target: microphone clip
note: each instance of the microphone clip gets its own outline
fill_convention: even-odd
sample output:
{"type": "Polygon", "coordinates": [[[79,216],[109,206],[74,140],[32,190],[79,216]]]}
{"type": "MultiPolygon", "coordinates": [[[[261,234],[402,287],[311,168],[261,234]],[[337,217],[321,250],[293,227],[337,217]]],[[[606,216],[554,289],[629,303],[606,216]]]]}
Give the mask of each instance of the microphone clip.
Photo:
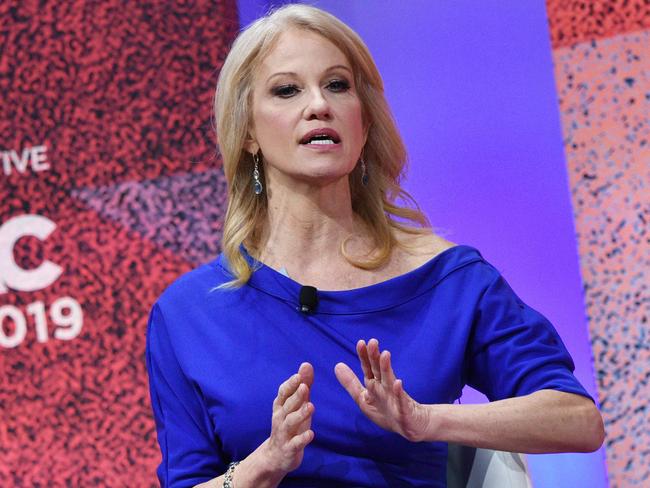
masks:
{"type": "Polygon", "coordinates": [[[317,304],[318,300],[317,293],[317,289],[312,286],[301,286],[299,294],[299,308],[300,312],[305,313],[310,313],[315,311],[317,304]]]}

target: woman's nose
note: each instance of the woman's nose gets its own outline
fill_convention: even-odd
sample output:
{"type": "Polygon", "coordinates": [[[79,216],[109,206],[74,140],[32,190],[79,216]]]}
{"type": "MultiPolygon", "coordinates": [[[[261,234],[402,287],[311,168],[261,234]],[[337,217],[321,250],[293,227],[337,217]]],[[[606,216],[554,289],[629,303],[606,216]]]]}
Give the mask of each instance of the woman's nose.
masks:
{"type": "Polygon", "coordinates": [[[315,119],[329,119],[331,116],[329,103],[320,89],[315,89],[310,91],[307,107],[305,107],[305,116],[308,120],[315,119]]]}

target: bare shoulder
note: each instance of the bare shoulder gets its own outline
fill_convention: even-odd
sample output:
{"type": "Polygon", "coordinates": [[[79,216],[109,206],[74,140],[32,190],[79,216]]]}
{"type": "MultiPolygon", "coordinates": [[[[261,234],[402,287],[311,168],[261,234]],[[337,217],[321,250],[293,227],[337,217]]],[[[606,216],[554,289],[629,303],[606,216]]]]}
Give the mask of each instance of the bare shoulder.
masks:
{"type": "Polygon", "coordinates": [[[404,273],[419,267],[439,254],[457,245],[430,231],[415,234],[399,231],[397,237],[399,243],[397,260],[404,273]]]}

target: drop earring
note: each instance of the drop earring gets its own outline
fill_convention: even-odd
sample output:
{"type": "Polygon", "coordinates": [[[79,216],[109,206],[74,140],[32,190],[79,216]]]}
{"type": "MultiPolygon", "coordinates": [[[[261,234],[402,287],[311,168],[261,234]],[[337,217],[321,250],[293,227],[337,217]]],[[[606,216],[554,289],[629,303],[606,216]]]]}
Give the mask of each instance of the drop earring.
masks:
{"type": "Polygon", "coordinates": [[[253,180],[254,194],[259,195],[263,193],[263,187],[260,179],[259,166],[259,156],[256,152],[253,156],[254,165],[253,174],[253,180]]]}
{"type": "Polygon", "coordinates": [[[361,181],[363,186],[368,186],[369,178],[367,171],[366,163],[362,157],[360,159],[362,175],[361,177],[361,181]]]}

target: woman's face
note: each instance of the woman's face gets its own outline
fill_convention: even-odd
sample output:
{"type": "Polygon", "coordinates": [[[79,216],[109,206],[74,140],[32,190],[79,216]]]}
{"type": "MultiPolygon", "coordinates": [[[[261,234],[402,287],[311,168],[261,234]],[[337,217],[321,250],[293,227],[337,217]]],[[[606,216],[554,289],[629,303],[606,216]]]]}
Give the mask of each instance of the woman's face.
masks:
{"type": "Polygon", "coordinates": [[[317,34],[297,29],[291,29],[280,36],[276,44],[255,74],[253,86],[252,120],[249,132],[251,138],[246,148],[253,153],[260,147],[264,159],[267,185],[272,187],[277,184],[290,189],[299,181],[322,186],[345,177],[355,168],[368,134],[362,120],[361,104],[356,91],[352,69],[344,54],[331,42],[317,34]]]}

